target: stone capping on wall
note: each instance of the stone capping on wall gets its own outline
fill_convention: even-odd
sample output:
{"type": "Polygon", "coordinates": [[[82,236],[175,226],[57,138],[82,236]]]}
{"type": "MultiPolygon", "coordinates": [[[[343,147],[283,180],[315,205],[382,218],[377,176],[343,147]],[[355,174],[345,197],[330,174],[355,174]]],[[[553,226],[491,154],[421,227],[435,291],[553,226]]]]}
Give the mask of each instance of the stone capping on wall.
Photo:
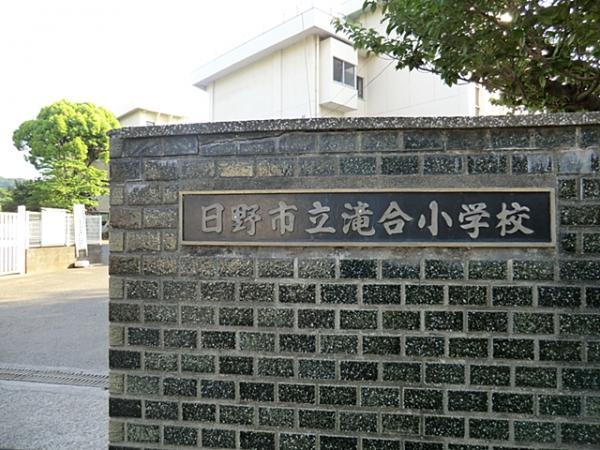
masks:
{"type": "Polygon", "coordinates": [[[454,117],[373,117],[261,120],[183,124],[145,127],[129,127],[113,130],[108,134],[114,138],[136,138],[140,137],[215,134],[256,132],[299,131],[338,131],[347,130],[358,131],[366,129],[372,130],[385,129],[454,129],[495,128],[571,126],[596,124],[600,123],[600,112],[582,112],[580,113],[569,113],[514,115],[473,117],[458,116],[454,117]]]}

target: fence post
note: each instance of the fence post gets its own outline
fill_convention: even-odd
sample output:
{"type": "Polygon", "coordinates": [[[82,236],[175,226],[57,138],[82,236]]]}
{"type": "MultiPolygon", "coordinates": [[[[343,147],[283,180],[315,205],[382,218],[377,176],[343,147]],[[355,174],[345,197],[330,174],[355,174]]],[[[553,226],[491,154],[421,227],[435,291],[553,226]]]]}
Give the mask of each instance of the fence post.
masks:
{"type": "Polygon", "coordinates": [[[80,252],[84,250],[86,258],[88,255],[88,243],[86,225],[86,221],[85,208],[83,204],[74,204],[73,207],[73,217],[74,235],[75,253],[77,258],[81,257],[80,256],[80,252]]]}
{"type": "Polygon", "coordinates": [[[27,217],[26,206],[20,205],[17,210],[17,269],[19,274],[24,274],[26,270],[26,250],[28,246],[28,241],[29,229],[27,217]]]}

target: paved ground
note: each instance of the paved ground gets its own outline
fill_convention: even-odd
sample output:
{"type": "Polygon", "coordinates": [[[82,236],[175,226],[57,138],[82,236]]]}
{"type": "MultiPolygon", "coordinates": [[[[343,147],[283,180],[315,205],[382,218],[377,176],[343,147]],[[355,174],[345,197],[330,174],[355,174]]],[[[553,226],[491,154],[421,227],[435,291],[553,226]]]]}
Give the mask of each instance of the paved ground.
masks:
{"type": "Polygon", "coordinates": [[[107,371],[107,335],[108,331],[107,294],[107,266],[99,266],[86,269],[74,269],[44,274],[0,279],[0,363],[75,368],[98,371],[107,371]]]}
{"type": "Polygon", "coordinates": [[[0,278],[0,449],[105,449],[107,445],[107,391],[97,387],[86,387],[52,382],[52,377],[59,383],[83,384],[76,381],[71,382],[67,375],[80,370],[90,374],[107,374],[107,269],[105,265],[86,269],[68,270],[44,274],[0,278]],[[38,377],[23,378],[45,381],[44,374],[51,374],[44,383],[14,381],[14,375],[34,370],[38,377]]]}
{"type": "Polygon", "coordinates": [[[60,301],[70,299],[79,300],[102,297],[106,298],[108,286],[108,271],[107,266],[92,266],[85,269],[69,269],[47,273],[9,276],[0,277],[0,302],[25,301],[40,303],[51,301],[60,301]]]}
{"type": "Polygon", "coordinates": [[[107,391],[97,388],[34,383],[0,381],[0,448],[11,449],[107,449],[107,391]]]}

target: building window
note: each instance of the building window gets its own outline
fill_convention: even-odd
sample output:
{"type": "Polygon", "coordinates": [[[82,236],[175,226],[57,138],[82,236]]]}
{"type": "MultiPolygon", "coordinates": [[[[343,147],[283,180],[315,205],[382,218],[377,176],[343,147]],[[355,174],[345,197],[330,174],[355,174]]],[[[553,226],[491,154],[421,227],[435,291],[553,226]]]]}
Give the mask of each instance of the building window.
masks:
{"type": "Polygon", "coordinates": [[[364,81],[363,77],[357,76],[356,79],[356,81],[357,95],[359,99],[364,99],[364,81]]]}
{"type": "Polygon", "coordinates": [[[355,87],[356,69],[355,65],[349,63],[344,61],[337,58],[333,58],[333,76],[334,80],[345,84],[354,88],[355,87]]]}

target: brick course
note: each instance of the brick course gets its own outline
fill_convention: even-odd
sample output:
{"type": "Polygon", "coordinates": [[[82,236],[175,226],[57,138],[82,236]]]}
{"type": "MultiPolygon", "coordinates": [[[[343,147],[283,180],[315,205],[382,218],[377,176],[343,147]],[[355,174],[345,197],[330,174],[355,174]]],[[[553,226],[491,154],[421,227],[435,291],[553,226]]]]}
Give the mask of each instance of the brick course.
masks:
{"type": "Polygon", "coordinates": [[[134,129],[115,132],[111,139],[111,196],[110,327],[110,448],[371,449],[494,449],[523,448],[568,449],[597,448],[600,436],[600,114],[495,119],[385,119],[274,121],[134,129]],[[359,187],[555,187],[558,244],[552,249],[454,249],[418,248],[376,249],[200,247],[178,246],[178,192],[191,190],[326,188],[359,187]]]}

